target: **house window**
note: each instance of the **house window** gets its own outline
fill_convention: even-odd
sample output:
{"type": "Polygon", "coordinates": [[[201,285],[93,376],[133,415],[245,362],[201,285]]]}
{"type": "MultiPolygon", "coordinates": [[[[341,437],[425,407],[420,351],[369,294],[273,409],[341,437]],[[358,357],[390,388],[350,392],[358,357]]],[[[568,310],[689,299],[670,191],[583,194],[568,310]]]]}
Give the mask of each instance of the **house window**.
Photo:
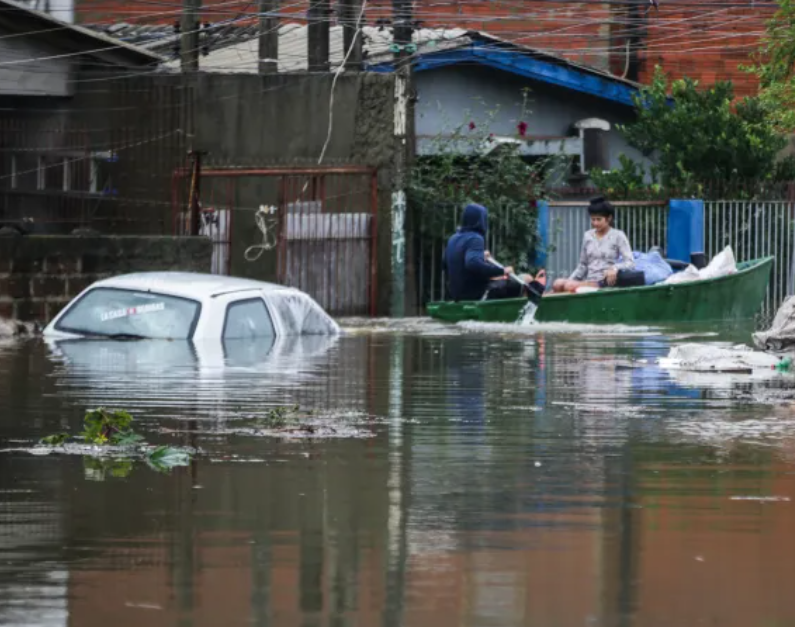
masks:
{"type": "Polygon", "coordinates": [[[111,195],[115,195],[116,191],[112,184],[115,156],[109,152],[58,151],[45,154],[24,151],[14,152],[0,152],[0,188],[11,191],[26,192],[51,192],[111,195]]]}
{"type": "Polygon", "coordinates": [[[109,192],[107,184],[110,178],[108,163],[113,160],[111,155],[104,153],[62,153],[55,156],[38,156],[36,172],[36,189],[42,191],[49,190],[67,192],[76,192],[94,194],[104,194],[109,192]]]}
{"type": "Polygon", "coordinates": [[[584,131],[584,148],[583,146],[585,171],[589,172],[593,170],[609,170],[609,160],[607,140],[607,134],[603,131],[599,129],[588,129],[584,131]]]}
{"type": "Polygon", "coordinates": [[[38,189],[40,174],[40,165],[38,156],[32,153],[12,153],[2,159],[2,176],[0,177],[3,189],[29,191],[38,189]]]}
{"type": "Polygon", "coordinates": [[[580,159],[580,168],[583,173],[587,173],[595,169],[600,170],[605,170],[609,168],[608,133],[611,127],[609,122],[596,118],[591,118],[577,121],[574,126],[578,129],[582,144],[580,159]]]}
{"type": "Polygon", "coordinates": [[[64,163],[61,157],[50,155],[40,155],[37,157],[36,180],[36,189],[40,191],[60,191],[64,189],[64,163]]]}

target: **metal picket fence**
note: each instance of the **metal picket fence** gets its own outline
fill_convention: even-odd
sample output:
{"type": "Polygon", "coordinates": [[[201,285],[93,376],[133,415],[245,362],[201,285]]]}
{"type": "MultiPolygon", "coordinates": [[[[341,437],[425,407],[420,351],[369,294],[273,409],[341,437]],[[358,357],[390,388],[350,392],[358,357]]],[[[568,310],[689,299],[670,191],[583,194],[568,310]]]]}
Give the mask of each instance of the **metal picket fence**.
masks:
{"type": "MultiPolygon", "coordinates": [[[[454,233],[459,226],[464,207],[450,203],[436,205],[433,209],[418,213],[416,219],[417,231],[416,235],[417,249],[418,301],[421,305],[446,298],[446,277],[443,270],[442,261],[447,239],[454,233]]],[[[486,244],[487,249],[498,255],[514,221],[513,208],[489,207],[489,227],[486,244]]]]}
{"type": "MultiPolygon", "coordinates": [[[[706,259],[710,259],[730,245],[738,263],[772,255],[775,259],[768,289],[760,315],[762,324],[768,323],[786,297],[795,293],[795,201],[751,201],[716,200],[704,202],[704,238],[706,259]]],[[[547,255],[546,271],[550,280],[569,276],[578,263],[583,235],[590,227],[586,201],[548,202],[550,248],[547,255]]],[[[613,202],[616,212],[615,225],[626,233],[634,251],[646,251],[659,246],[664,256],[667,248],[668,201],[654,201],[636,202],[613,202]]],[[[445,298],[445,280],[441,264],[446,237],[430,237],[423,235],[420,227],[418,252],[420,304],[445,298]]],[[[451,205],[439,209],[435,219],[444,216],[446,233],[452,234],[459,223],[461,208],[451,205]]],[[[490,231],[487,245],[492,250],[497,250],[510,227],[510,215],[496,221],[499,227],[490,231]]]]}
{"type": "MultiPolygon", "coordinates": [[[[578,265],[583,235],[590,227],[590,218],[587,212],[588,201],[548,203],[549,215],[549,235],[550,249],[547,256],[547,274],[550,279],[567,278],[578,265]]],[[[668,203],[664,201],[649,201],[645,202],[612,202],[616,211],[615,226],[625,232],[634,250],[647,251],[655,246],[665,249],[668,217],[668,203]]]]}
{"type": "Polygon", "coordinates": [[[775,257],[767,292],[760,316],[762,320],[770,321],[785,298],[795,292],[795,203],[788,201],[745,201],[717,200],[705,202],[704,238],[707,258],[711,258],[727,246],[731,246],[736,259],[739,262],[770,256],[775,257]]]}

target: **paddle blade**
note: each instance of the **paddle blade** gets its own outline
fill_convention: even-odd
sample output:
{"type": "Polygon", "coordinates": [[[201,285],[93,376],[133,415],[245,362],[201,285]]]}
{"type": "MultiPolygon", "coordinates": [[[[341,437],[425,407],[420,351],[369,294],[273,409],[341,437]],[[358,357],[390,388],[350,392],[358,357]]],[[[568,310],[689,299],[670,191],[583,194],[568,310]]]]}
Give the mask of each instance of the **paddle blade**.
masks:
{"type": "Polygon", "coordinates": [[[546,287],[537,281],[533,281],[530,283],[525,285],[525,288],[528,299],[532,302],[537,306],[540,304],[545,288],[546,287]]]}

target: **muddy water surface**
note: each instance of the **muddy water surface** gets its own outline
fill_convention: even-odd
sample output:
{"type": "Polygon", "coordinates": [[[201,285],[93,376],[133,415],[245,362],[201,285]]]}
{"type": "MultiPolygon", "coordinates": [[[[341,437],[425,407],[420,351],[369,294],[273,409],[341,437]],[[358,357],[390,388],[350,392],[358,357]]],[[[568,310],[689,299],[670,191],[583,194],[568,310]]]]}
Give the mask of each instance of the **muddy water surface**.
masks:
{"type": "Polygon", "coordinates": [[[46,433],[78,429],[85,409],[105,405],[130,409],[149,440],[201,448],[193,464],[164,476],[139,463],[122,477],[94,472],[78,456],[34,456],[22,450],[0,453],[0,625],[119,627],[144,625],[425,626],[782,626],[795,623],[795,380],[788,375],[733,376],[670,374],[653,363],[684,336],[651,329],[542,327],[538,329],[347,321],[348,333],[339,339],[223,346],[149,342],[75,342],[52,346],[36,341],[0,343],[0,449],[25,449],[46,433]],[[289,403],[312,411],[325,436],[240,434],[235,425],[289,403]]]}

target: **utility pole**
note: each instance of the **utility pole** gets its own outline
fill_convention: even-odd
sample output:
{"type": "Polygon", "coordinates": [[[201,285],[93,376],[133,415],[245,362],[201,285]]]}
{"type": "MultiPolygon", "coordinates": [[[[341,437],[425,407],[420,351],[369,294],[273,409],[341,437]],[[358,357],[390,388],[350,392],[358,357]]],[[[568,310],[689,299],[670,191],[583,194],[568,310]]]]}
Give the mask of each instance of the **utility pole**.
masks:
{"type": "Polygon", "coordinates": [[[258,68],[259,74],[269,74],[278,72],[279,37],[279,18],[273,14],[278,10],[279,0],[259,0],[259,59],[258,68]]]}
{"type": "Polygon", "coordinates": [[[340,0],[340,21],[343,28],[343,56],[350,51],[345,69],[356,72],[361,71],[363,59],[363,40],[362,33],[357,31],[363,26],[363,18],[360,23],[360,18],[362,6],[362,0],[340,0]]]}
{"type": "Polygon", "coordinates": [[[329,60],[330,52],[330,29],[329,0],[310,0],[308,12],[307,43],[308,72],[328,72],[330,68],[329,60]]]}
{"type": "Polygon", "coordinates": [[[410,151],[409,132],[411,112],[411,63],[409,47],[412,42],[412,11],[411,0],[393,0],[393,42],[396,47],[394,62],[395,72],[394,127],[395,157],[395,176],[391,212],[392,234],[392,298],[390,312],[393,317],[403,317],[406,313],[406,191],[410,151]]]}
{"type": "Polygon", "coordinates": [[[199,68],[199,42],[200,36],[199,32],[200,22],[201,0],[183,0],[183,10],[181,20],[180,57],[182,72],[198,72],[199,68]]]}
{"type": "Polygon", "coordinates": [[[195,150],[190,150],[189,155],[192,161],[192,171],[189,195],[189,234],[193,236],[199,235],[201,228],[201,161],[206,152],[195,150]]]}

